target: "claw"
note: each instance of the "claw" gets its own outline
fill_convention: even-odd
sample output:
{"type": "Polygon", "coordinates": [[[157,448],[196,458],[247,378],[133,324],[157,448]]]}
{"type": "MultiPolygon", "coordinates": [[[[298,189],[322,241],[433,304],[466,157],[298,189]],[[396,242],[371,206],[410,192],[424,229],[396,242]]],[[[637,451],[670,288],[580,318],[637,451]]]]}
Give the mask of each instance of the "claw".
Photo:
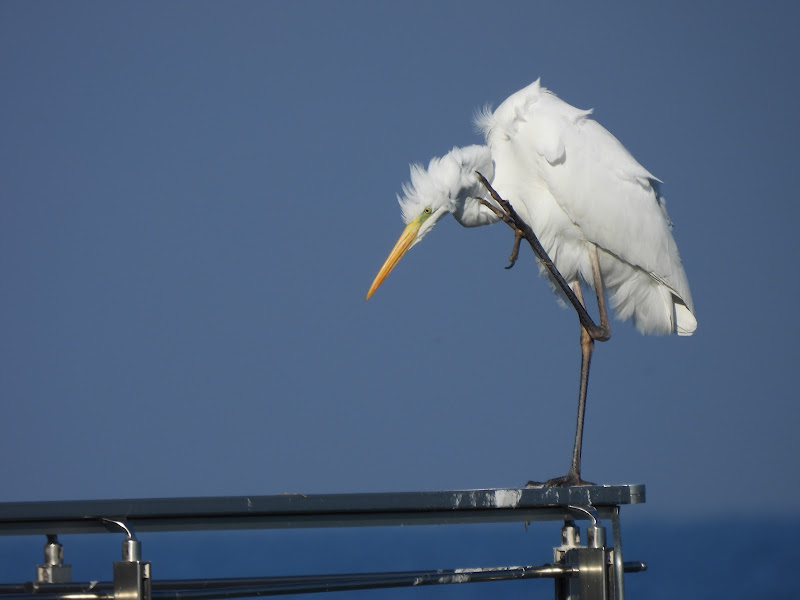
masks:
{"type": "Polygon", "coordinates": [[[518,258],[519,252],[520,242],[524,235],[520,229],[515,229],[515,239],[513,247],[509,258],[510,264],[504,268],[507,269],[511,269],[515,264],[518,258]]]}
{"type": "Polygon", "coordinates": [[[551,479],[545,482],[533,481],[529,481],[525,484],[527,488],[558,487],[589,486],[596,485],[595,483],[583,480],[578,473],[568,473],[567,475],[551,479]]]}

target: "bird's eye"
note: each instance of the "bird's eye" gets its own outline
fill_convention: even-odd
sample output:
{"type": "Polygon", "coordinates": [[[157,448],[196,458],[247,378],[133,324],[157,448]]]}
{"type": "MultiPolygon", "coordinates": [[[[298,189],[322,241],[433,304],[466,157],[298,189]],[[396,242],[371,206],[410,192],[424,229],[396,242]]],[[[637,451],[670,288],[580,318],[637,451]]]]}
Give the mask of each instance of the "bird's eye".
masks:
{"type": "Polygon", "coordinates": [[[423,214],[430,215],[432,212],[432,210],[430,206],[424,209],[423,214]]]}

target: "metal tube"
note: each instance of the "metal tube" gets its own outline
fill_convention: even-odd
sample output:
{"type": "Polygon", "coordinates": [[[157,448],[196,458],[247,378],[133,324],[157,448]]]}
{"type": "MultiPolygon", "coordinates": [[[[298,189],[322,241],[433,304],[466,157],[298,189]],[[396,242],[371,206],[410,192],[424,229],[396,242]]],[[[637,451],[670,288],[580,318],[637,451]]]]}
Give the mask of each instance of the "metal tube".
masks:
{"type": "Polygon", "coordinates": [[[605,529],[602,525],[597,524],[587,527],[587,543],[588,547],[597,549],[605,547],[606,540],[605,529]]]}
{"type": "MultiPolygon", "coordinates": [[[[577,568],[560,566],[552,565],[462,569],[352,574],[337,574],[264,577],[152,581],[152,596],[154,600],[205,600],[267,595],[293,594],[426,585],[479,582],[542,578],[565,578],[578,576],[577,568]]],[[[40,584],[33,587],[28,584],[3,584],[0,588],[0,597],[5,600],[115,600],[112,582],[76,583],[40,584]]],[[[624,572],[638,572],[646,570],[646,565],[641,562],[630,562],[623,565],[624,572]]]]}
{"type": "Polygon", "coordinates": [[[383,526],[494,522],[523,522],[561,519],[575,513],[568,506],[592,506],[601,518],[607,518],[612,506],[644,502],[644,485],[623,485],[619,486],[579,486],[562,488],[487,489],[365,494],[293,495],[77,501],[0,503],[0,535],[104,533],[110,530],[127,532],[131,538],[133,529],[139,534],[149,531],[173,531],[355,526],[383,526]]]}
{"type": "Polygon", "coordinates": [[[112,592],[102,593],[62,593],[55,592],[51,593],[19,594],[3,595],[4,600],[31,600],[33,597],[36,600],[114,600],[114,596],[112,592]]]}
{"type": "MultiPolygon", "coordinates": [[[[542,565],[424,571],[299,576],[200,580],[173,580],[152,582],[152,600],[203,600],[321,592],[444,584],[466,583],[539,578],[569,577],[577,574],[576,570],[555,565],[542,565]]],[[[106,600],[115,600],[109,583],[95,584],[88,592],[89,584],[40,585],[33,594],[21,594],[19,587],[13,586],[15,593],[2,595],[3,600],[106,600]]]]}
{"type": "Polygon", "coordinates": [[[445,570],[416,572],[386,573],[335,576],[335,578],[317,576],[289,578],[277,578],[283,581],[275,581],[252,586],[231,588],[227,587],[169,591],[158,589],[152,591],[153,600],[205,600],[250,597],[254,596],[311,593],[331,591],[343,591],[444,584],[468,583],[505,580],[572,576],[572,570],[553,565],[511,567],[445,570]]]}
{"type": "Polygon", "coordinates": [[[616,600],[625,600],[624,585],[624,574],[622,548],[621,530],[619,516],[619,507],[614,507],[611,518],[614,553],[614,572],[615,580],[616,600]]]}

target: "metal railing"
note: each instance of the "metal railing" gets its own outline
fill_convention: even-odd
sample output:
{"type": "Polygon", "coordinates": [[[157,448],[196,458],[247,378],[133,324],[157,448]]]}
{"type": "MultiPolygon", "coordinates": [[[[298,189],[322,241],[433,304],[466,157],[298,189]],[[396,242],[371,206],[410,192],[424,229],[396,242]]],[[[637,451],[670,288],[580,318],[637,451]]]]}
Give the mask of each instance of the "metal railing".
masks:
{"type": "Polygon", "coordinates": [[[0,503],[0,535],[46,535],[44,564],[37,566],[37,581],[0,585],[0,600],[204,600],[365,589],[542,578],[553,578],[556,600],[624,600],[624,573],[646,570],[641,562],[623,562],[619,514],[621,505],[644,502],[644,485],[618,485],[557,488],[494,489],[366,494],[305,495],[295,494],[274,496],[0,503]],[[177,580],[152,580],[150,563],[142,560],[141,544],[134,532],[415,525],[508,522],[563,521],[560,544],[554,548],[551,564],[391,572],[177,580]],[[121,559],[113,564],[113,582],[71,582],[71,568],[63,563],[63,549],[57,536],[65,533],[124,533],[121,559]],[[613,541],[608,545],[603,520],[611,521],[613,541]],[[579,522],[587,521],[585,543],[581,542],[579,522]]]}

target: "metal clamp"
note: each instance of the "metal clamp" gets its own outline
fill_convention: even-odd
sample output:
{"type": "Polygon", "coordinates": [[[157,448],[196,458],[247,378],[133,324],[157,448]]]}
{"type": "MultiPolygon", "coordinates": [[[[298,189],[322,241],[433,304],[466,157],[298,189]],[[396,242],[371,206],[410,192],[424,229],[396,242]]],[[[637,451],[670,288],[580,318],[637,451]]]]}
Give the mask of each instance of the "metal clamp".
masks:
{"type": "Polygon", "coordinates": [[[141,561],[141,543],[136,537],[132,529],[122,520],[103,518],[103,522],[107,527],[112,526],[120,530],[126,534],[126,538],[122,544],[122,560],[113,563],[113,574],[114,600],[151,600],[151,584],[150,563],[141,561]]]}
{"type": "Polygon", "coordinates": [[[556,600],[565,600],[576,598],[583,600],[607,600],[616,596],[613,581],[609,578],[612,550],[605,547],[605,529],[601,524],[595,510],[591,507],[569,506],[569,510],[591,520],[591,524],[587,528],[587,546],[581,545],[580,532],[573,519],[566,519],[561,531],[561,546],[554,548],[554,562],[564,567],[570,567],[577,570],[577,577],[556,580],[555,595],[556,600]]]}
{"type": "Polygon", "coordinates": [[[37,583],[67,583],[71,582],[71,565],[63,565],[63,547],[58,540],[57,535],[51,534],[47,534],[47,542],[44,547],[44,564],[37,566],[37,583]]]}

